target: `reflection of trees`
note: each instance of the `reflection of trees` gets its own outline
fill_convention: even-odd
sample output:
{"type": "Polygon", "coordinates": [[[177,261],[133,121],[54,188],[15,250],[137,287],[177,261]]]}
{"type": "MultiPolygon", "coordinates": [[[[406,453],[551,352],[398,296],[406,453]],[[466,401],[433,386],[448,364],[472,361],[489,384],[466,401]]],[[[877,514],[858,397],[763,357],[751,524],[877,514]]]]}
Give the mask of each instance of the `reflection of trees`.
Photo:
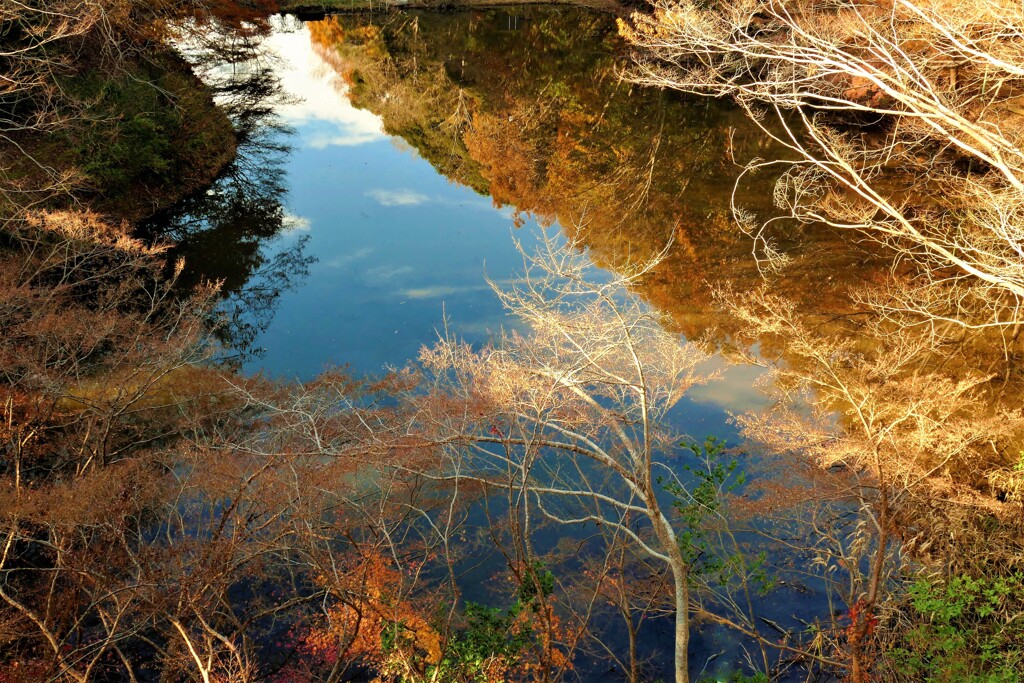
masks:
{"type": "Polygon", "coordinates": [[[373,111],[383,119],[384,130],[389,134],[401,137],[443,174],[482,193],[488,190],[488,182],[480,175],[477,163],[469,156],[462,138],[472,103],[469,93],[451,80],[446,71],[446,58],[439,55],[427,57],[422,52],[458,45],[475,32],[461,20],[449,22],[438,16],[416,14],[411,22],[407,15],[392,15],[381,23],[367,16],[342,19],[335,17],[309,24],[313,46],[325,61],[339,71],[348,87],[347,94],[355,106],[373,111]]]}
{"type": "MultiPolygon", "coordinates": [[[[811,227],[826,223],[883,245],[903,264],[903,281],[888,290],[886,300],[870,302],[909,325],[922,318],[944,326],[1013,326],[1018,324],[1024,287],[1020,242],[1024,235],[1019,209],[1024,191],[1024,140],[1017,96],[1024,74],[1024,12],[1012,5],[965,3],[955,9],[930,2],[858,3],[795,7],[767,0],[738,11],[696,3],[658,5],[653,16],[635,15],[632,28],[623,22],[623,33],[640,49],[631,78],[641,83],[708,95],[733,97],[760,121],[772,115],[783,129],[776,139],[790,151],[790,161],[753,161],[749,167],[785,165],[786,171],[776,190],[779,208],[811,227]]],[[[771,230],[738,216],[738,223],[757,240],[770,240],[771,230]]]]}
{"type": "MultiPolygon", "coordinates": [[[[510,204],[545,221],[558,220],[574,238],[588,247],[598,265],[622,272],[657,253],[671,236],[676,242],[662,263],[637,287],[644,296],[668,313],[689,336],[696,336],[712,327],[734,330],[741,321],[730,313],[731,301],[712,293],[730,286],[739,292],[762,280],[751,253],[755,245],[733,224],[733,208],[769,221],[775,214],[774,177],[762,171],[732,190],[739,168],[731,162],[770,155],[787,156],[736,110],[714,101],[685,99],[657,91],[630,87],[617,80],[615,55],[620,46],[608,20],[600,15],[547,9],[524,11],[519,31],[507,31],[495,13],[480,12],[441,16],[423,13],[329,19],[313,32],[314,39],[351,84],[353,101],[382,115],[390,132],[407,138],[431,162],[457,147],[498,203],[510,204]],[[431,147],[426,130],[448,134],[431,147]]],[[[799,316],[820,333],[852,338],[874,353],[905,361],[895,342],[906,338],[878,321],[868,324],[867,302],[885,296],[887,283],[907,264],[892,265],[870,244],[854,243],[818,224],[807,234],[791,222],[772,221],[774,253],[787,257],[783,272],[764,272],[774,293],[791,299],[799,316]]],[[[913,363],[904,363],[905,374],[935,372],[955,380],[978,372],[999,379],[978,388],[1005,407],[1021,394],[1013,367],[1020,351],[1016,337],[983,334],[936,335],[916,342],[913,363]]],[[[784,362],[800,363],[788,340],[763,336],[761,349],[784,362]]],[[[995,465],[1006,471],[1013,442],[1000,443],[995,465]]],[[[460,175],[442,164],[437,167],[456,180],[477,187],[470,174],[460,175]]]]}
{"type": "MultiPolygon", "coordinates": [[[[845,474],[825,495],[858,502],[862,513],[855,534],[818,535],[817,542],[837,541],[825,565],[843,575],[862,558],[869,571],[856,575],[844,597],[856,628],[837,638],[859,665],[871,660],[872,620],[882,613],[900,619],[883,578],[898,571],[886,552],[897,541],[944,566],[969,571],[1007,568],[1024,556],[1011,515],[1018,515],[1024,467],[1020,462],[1020,329],[968,331],[933,318],[927,326],[905,329],[911,311],[951,309],[960,317],[973,311],[980,325],[997,309],[977,300],[979,290],[937,298],[927,293],[956,275],[905,249],[894,264],[874,240],[852,242],[786,202],[820,199],[834,212],[861,210],[844,195],[814,193],[822,179],[790,173],[776,194],[767,163],[732,192],[739,160],[798,157],[799,143],[781,151],[736,111],[716,101],[695,101],[620,83],[614,57],[619,45],[603,16],[535,9],[524,13],[520,31],[503,31],[489,12],[440,17],[413,13],[388,18],[358,17],[327,21],[313,37],[351,85],[353,102],[381,114],[390,133],[403,136],[443,173],[545,222],[558,220],[575,240],[587,246],[597,264],[620,273],[656,254],[671,236],[674,247],[636,288],[692,338],[714,329],[719,340],[759,346],[761,362],[777,362],[776,386],[783,400],[796,396],[817,406],[819,421],[808,424],[806,409],[776,412],[748,422],[749,435],[845,474]],[[757,245],[733,222],[736,216],[746,225],[769,225],[772,239],[757,245]],[[762,274],[772,295],[755,306],[732,294],[762,284],[762,274]],[[755,247],[777,269],[760,272],[752,253],[755,247]]],[[[929,220],[948,197],[908,204],[915,194],[883,184],[880,189],[929,231],[946,228],[929,220]]],[[[893,182],[887,154],[869,150],[864,171],[893,182]]],[[[938,158],[931,171],[969,179],[959,165],[938,158]]],[[[945,220],[961,220],[966,210],[961,191],[945,220]]],[[[827,88],[844,87],[824,69],[810,74],[827,88]]],[[[798,120],[782,117],[765,132],[792,131],[798,120]]],[[[827,142],[848,144],[847,130],[831,129],[827,142]]],[[[897,150],[911,158],[922,148],[915,143],[897,150]]],[[[1013,226],[1020,211],[1014,207],[1002,212],[1013,226]]],[[[953,232],[957,246],[973,235],[953,232]]],[[[889,140],[866,131],[865,142],[889,140]]]]}
{"type": "MultiPolygon", "coordinates": [[[[770,175],[754,176],[731,197],[736,159],[768,155],[765,138],[735,107],[630,86],[620,81],[617,57],[622,47],[609,17],[598,13],[531,8],[522,11],[518,31],[509,31],[501,13],[481,12],[440,15],[426,13],[332,18],[310,25],[315,46],[349,83],[352,102],[382,116],[387,132],[403,137],[440,172],[544,222],[558,221],[574,240],[586,245],[598,265],[620,272],[656,256],[671,238],[674,245],[637,291],[670,316],[677,327],[694,339],[722,320],[721,308],[713,299],[711,281],[732,281],[740,288],[759,275],[748,240],[731,226],[730,200],[766,218],[773,213],[770,175]]],[[[862,278],[864,254],[828,247],[835,238],[824,234],[804,252],[794,255],[793,269],[800,275],[784,283],[797,298],[840,309],[846,286],[862,278]]]]}
{"type": "Polygon", "coordinates": [[[266,28],[265,5],[258,1],[243,9],[230,0],[171,2],[144,0],[82,2],[53,0],[46,2],[4,2],[0,9],[0,127],[0,207],[6,220],[20,220],[19,212],[39,205],[66,206],[80,202],[129,219],[152,213],[153,206],[207,183],[233,152],[227,120],[210,103],[209,94],[183,66],[172,45],[175,34],[215,33],[229,40],[256,35],[266,28]]]}
{"type": "MultiPolygon", "coordinates": [[[[835,332],[861,346],[847,361],[864,370],[885,361],[901,371],[875,374],[873,381],[886,386],[891,394],[870,400],[878,412],[900,404],[895,387],[928,381],[951,386],[943,395],[980,425],[993,414],[1015,419],[1024,378],[1020,373],[1020,281],[1022,276],[1019,201],[1007,199],[1021,191],[1019,117],[1009,96],[1021,74],[1020,8],[965,3],[957,12],[937,12],[933,5],[906,0],[889,7],[843,3],[799,12],[775,2],[752,3],[750,12],[690,3],[661,7],[651,16],[637,15],[622,31],[639,49],[631,77],[638,82],[714,96],[733,96],[789,153],[773,161],[752,160],[746,169],[785,168],[773,191],[778,209],[813,234],[830,225],[863,242],[882,245],[888,266],[878,276],[847,293],[852,318],[814,323],[821,343],[835,332]],[[988,399],[979,403],[954,389],[966,385],[988,399]],[[755,103],[773,114],[779,129],[773,132],[755,103]],[[991,90],[993,78],[1003,85],[991,90]]],[[[925,475],[1006,497],[1020,490],[1005,470],[1018,464],[1020,435],[989,427],[987,455],[974,459],[971,469],[944,464],[925,475]]],[[[774,220],[754,221],[738,202],[734,221],[759,244],[768,244],[774,232],[774,220]]],[[[788,250],[763,249],[777,276],[769,281],[773,291],[794,275],[788,268],[788,250]]],[[[778,348],[798,370],[805,359],[789,337],[778,348]]],[[[930,457],[946,463],[957,451],[948,444],[929,444],[930,457]]],[[[789,304],[784,316],[795,329],[810,322],[789,304]]],[[[829,387],[835,370],[823,365],[814,384],[829,387]]],[[[724,297],[746,323],[760,329],[731,297],[724,297]]],[[[912,461],[910,442],[924,447],[921,439],[906,439],[903,467],[912,461]]],[[[952,414],[936,421],[955,433],[952,414]]],[[[868,402],[849,400],[859,409],[868,402]]]]}
{"type": "MultiPolygon", "coordinates": [[[[208,190],[193,195],[148,221],[142,229],[152,236],[175,242],[171,255],[184,258],[187,266],[179,281],[186,290],[208,280],[220,281],[223,300],[220,309],[227,323],[221,330],[221,340],[241,355],[254,352],[251,347],[258,334],[270,324],[280,294],[308,275],[308,267],[314,258],[305,254],[306,236],[288,241],[282,236],[293,227],[281,201],[286,191],[283,163],[290,150],[285,138],[292,132],[279,121],[272,107],[280,100],[280,85],[274,73],[268,68],[235,69],[230,77],[213,81],[219,98],[232,118],[239,143],[237,156],[208,190]]],[[[252,52],[245,52],[249,64],[256,64],[252,52]]]]}
{"type": "MultiPolygon", "coordinates": [[[[190,296],[172,294],[173,281],[161,278],[163,247],[152,247],[90,213],[56,212],[32,215],[3,238],[10,252],[0,259],[0,492],[0,678],[7,682],[181,681],[232,682],[267,680],[297,654],[280,643],[285,633],[296,639],[349,603],[374,611],[375,621],[333,640],[317,639],[334,657],[303,680],[341,680],[334,672],[362,663],[349,645],[359,637],[370,642],[421,613],[435,615],[434,603],[448,592],[436,586],[414,604],[423,582],[415,569],[438,555],[425,534],[420,544],[401,533],[411,509],[457,528],[459,518],[445,499],[430,500],[415,483],[374,470],[371,491],[362,477],[369,467],[358,432],[386,418],[379,398],[396,391],[396,382],[383,381],[370,392],[340,374],[325,374],[306,390],[245,378],[212,366],[205,322],[216,292],[210,286],[190,296]],[[379,556],[388,574],[387,593],[364,581],[363,567],[379,556]],[[304,437],[316,434],[316,445],[360,446],[326,459],[304,437]],[[353,411],[337,406],[351,398],[353,411]],[[320,399],[330,392],[330,410],[320,399]]],[[[422,660],[411,645],[389,659],[422,660]]]]}
{"type": "Polygon", "coordinates": [[[559,250],[548,240],[537,256],[528,256],[523,287],[498,293],[506,307],[530,324],[530,336],[513,335],[478,353],[458,341],[446,340],[420,354],[433,385],[433,402],[426,402],[422,419],[426,430],[438,429],[438,441],[447,447],[454,476],[511,493],[514,524],[525,518],[520,534],[529,537],[534,516],[561,523],[605,527],[666,567],[672,578],[674,670],[677,683],[688,682],[691,586],[688,536],[669,520],[674,516],[660,494],[678,475],[660,463],[679,441],[669,430],[664,416],[689,388],[706,380],[695,370],[705,356],[692,346],[683,345],[630,296],[620,303],[626,277],[607,284],[591,284],[586,278],[587,258],[574,250],[559,250]],[[634,523],[636,516],[645,521],[641,531],[634,523]]]}
{"type": "MultiPolygon", "coordinates": [[[[1022,606],[1020,515],[1024,485],[1021,347],[1021,305],[1024,262],[1021,258],[1022,129],[1018,101],[1024,58],[1021,7],[1006,3],[936,3],[925,1],[808,3],[755,0],[739,9],[728,3],[656,3],[653,15],[637,15],[621,29],[638,48],[633,81],[736,100],[760,123],[773,119],[782,132],[766,128],[790,153],[774,161],[752,160],[746,169],[784,168],[774,192],[779,211],[813,233],[832,225],[858,241],[878,244],[890,263],[877,279],[849,293],[851,316],[836,321],[810,317],[776,294],[722,297],[767,356],[778,360],[775,385],[785,408],[747,421],[748,433],[780,452],[792,452],[826,468],[841,467],[863,484],[857,493],[872,557],[849,601],[851,623],[845,638],[854,682],[890,676],[902,666],[890,650],[906,647],[924,655],[911,678],[921,680],[926,671],[967,680],[976,671],[992,681],[1011,668],[1019,677],[1021,656],[1016,618],[979,616],[966,630],[999,634],[986,646],[947,642],[936,651],[923,643],[920,621],[934,618],[925,610],[899,612],[892,597],[883,601],[884,577],[905,570],[883,551],[895,537],[914,558],[947,575],[925,581],[954,591],[957,580],[1007,583],[1002,607],[1019,615],[1022,606]]],[[[754,220],[741,210],[735,213],[737,228],[765,246],[774,236],[773,221],[754,220]]],[[[763,254],[776,272],[767,289],[789,276],[785,250],[766,248],[763,254]]],[[[835,556],[822,565],[852,567],[849,558],[835,556]]]]}

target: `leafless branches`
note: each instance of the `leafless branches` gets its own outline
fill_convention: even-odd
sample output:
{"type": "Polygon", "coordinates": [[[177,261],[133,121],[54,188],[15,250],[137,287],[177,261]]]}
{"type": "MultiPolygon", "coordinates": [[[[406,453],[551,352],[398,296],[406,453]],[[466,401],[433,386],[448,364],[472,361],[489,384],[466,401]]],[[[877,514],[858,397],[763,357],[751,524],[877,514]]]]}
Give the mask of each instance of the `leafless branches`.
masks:
{"type": "MultiPolygon", "coordinates": [[[[632,77],[647,84],[715,96],[731,96],[744,107],[765,131],[794,155],[785,161],[752,160],[748,173],[774,165],[785,169],[776,190],[777,205],[798,221],[853,230],[893,249],[898,279],[907,282],[885,299],[873,296],[869,302],[901,322],[927,320],[962,326],[1015,326],[1020,319],[1024,282],[1024,224],[1018,211],[1024,197],[1024,132],[1017,102],[1024,73],[1024,15],[1017,4],[997,0],[965,3],[922,0],[823,3],[779,0],[748,0],[718,3],[656,3],[653,15],[634,15],[631,25],[621,24],[622,32],[640,49],[632,77]]],[[[734,209],[741,226],[757,239],[770,262],[776,255],[769,224],[757,225],[739,206],[734,209]]]]}
{"type": "MultiPolygon", "coordinates": [[[[951,556],[969,534],[968,524],[947,538],[930,529],[937,501],[943,507],[982,510],[1005,517],[998,504],[979,493],[989,485],[988,478],[1013,456],[1008,452],[1024,425],[1024,416],[1017,406],[994,406],[984,387],[990,377],[968,371],[955,380],[931,368],[935,351],[930,338],[910,329],[891,330],[884,321],[868,325],[856,336],[825,328],[798,314],[793,304],[762,290],[745,295],[725,294],[734,313],[742,320],[747,338],[784,349],[783,356],[770,361],[750,353],[747,361],[772,368],[768,381],[781,400],[773,410],[738,418],[746,436],[776,454],[791,454],[810,461],[824,471],[839,472],[847,484],[829,493],[830,498],[849,501],[860,511],[860,520],[843,530],[827,523],[827,516],[813,514],[803,521],[814,550],[815,564],[828,578],[837,572],[851,581],[842,591],[852,622],[846,634],[855,679],[864,680],[870,667],[869,635],[892,607],[884,598],[902,565],[890,546],[898,539],[921,560],[934,553],[948,565],[960,562],[951,556]]],[[[1002,563],[1018,561],[1004,554],[1002,563]]],[[[983,552],[1000,552],[995,545],[983,552]]]]}
{"type": "Polygon", "coordinates": [[[448,471],[454,476],[515,493],[509,514],[520,521],[523,534],[529,536],[536,514],[562,524],[596,526],[611,529],[668,569],[673,579],[672,602],[675,615],[675,680],[688,681],[690,571],[663,495],[663,481],[678,481],[678,472],[665,464],[678,440],[663,418],[690,386],[708,379],[696,369],[705,356],[662,328],[658,319],[625,293],[624,285],[645,275],[645,268],[605,282],[595,282],[584,256],[571,245],[562,249],[551,236],[545,237],[537,255],[526,258],[524,284],[499,293],[508,308],[529,325],[529,333],[509,332],[493,346],[477,351],[449,338],[422,352],[421,361],[433,378],[432,394],[449,399],[442,403],[426,403],[420,418],[431,433],[447,434],[448,471]]]}

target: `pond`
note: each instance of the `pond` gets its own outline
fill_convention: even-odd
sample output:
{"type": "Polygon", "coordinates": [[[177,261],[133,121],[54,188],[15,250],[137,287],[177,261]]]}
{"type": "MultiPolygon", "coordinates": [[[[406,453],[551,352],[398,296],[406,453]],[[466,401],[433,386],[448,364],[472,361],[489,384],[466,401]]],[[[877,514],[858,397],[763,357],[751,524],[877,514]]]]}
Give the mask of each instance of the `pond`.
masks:
{"type": "MultiPolygon", "coordinates": [[[[745,291],[762,283],[751,241],[732,224],[732,203],[765,218],[774,214],[771,176],[749,178],[736,187],[741,160],[776,152],[743,113],[724,103],[638,88],[621,80],[623,48],[610,15],[578,9],[532,7],[485,11],[351,14],[306,23],[283,17],[267,44],[286,97],[273,111],[279,121],[252,128],[238,159],[211,189],[152,219],[149,229],[176,239],[175,254],[186,258],[185,283],[220,279],[231,324],[224,340],[247,372],[308,381],[326,367],[345,365],[358,375],[405,365],[445,327],[474,345],[520,323],[508,316],[487,280],[499,288],[518,282],[523,264],[516,242],[529,252],[543,230],[577,242],[599,268],[617,272],[653,258],[669,245],[667,255],[636,291],[681,338],[726,337],[730,322],[713,295],[717,288],[745,291]]],[[[699,440],[710,434],[736,441],[730,415],[765,406],[768,400],[755,385],[761,371],[714,359],[711,364],[726,370],[721,380],[693,390],[671,414],[680,429],[699,440]]],[[[826,312],[850,285],[870,275],[864,255],[832,247],[836,238],[824,232],[806,251],[795,251],[787,279],[779,286],[802,305],[826,312]]],[[[742,647],[726,633],[710,627],[696,637],[693,662],[707,662],[705,674],[727,669],[742,647]]],[[[769,597],[766,614],[778,622],[822,610],[821,596],[783,589],[769,597]]],[[[669,626],[648,633],[652,649],[664,650],[672,643],[669,626]]],[[[617,680],[615,673],[594,669],[587,680],[617,680]]]]}

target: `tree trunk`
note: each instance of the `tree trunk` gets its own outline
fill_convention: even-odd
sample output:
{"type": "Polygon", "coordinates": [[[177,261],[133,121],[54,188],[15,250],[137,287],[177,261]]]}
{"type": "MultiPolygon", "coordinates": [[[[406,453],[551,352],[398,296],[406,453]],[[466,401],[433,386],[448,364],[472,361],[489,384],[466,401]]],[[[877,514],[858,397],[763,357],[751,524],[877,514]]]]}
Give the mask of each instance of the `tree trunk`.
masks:
{"type": "Polygon", "coordinates": [[[627,621],[629,638],[629,660],[630,664],[629,679],[629,683],[640,683],[640,665],[637,648],[637,628],[629,611],[624,611],[624,616],[627,621]]]}
{"type": "Polygon", "coordinates": [[[688,573],[685,563],[678,567],[673,564],[672,569],[675,588],[675,604],[676,608],[675,623],[675,641],[674,645],[675,653],[675,683],[689,683],[688,662],[689,628],[689,596],[688,573]]]}
{"type": "Polygon", "coordinates": [[[869,664],[866,660],[865,643],[870,634],[872,626],[873,612],[878,596],[885,559],[888,540],[889,512],[889,500],[883,480],[880,490],[878,521],[878,534],[876,554],[873,559],[869,581],[867,595],[855,605],[856,615],[851,626],[851,635],[849,641],[852,664],[851,683],[867,683],[869,675],[869,664]]]}
{"type": "Polygon", "coordinates": [[[672,573],[674,584],[675,623],[674,654],[675,683],[689,683],[688,649],[689,643],[689,565],[682,553],[678,540],[670,523],[660,509],[654,489],[649,484],[645,492],[649,518],[654,524],[654,530],[663,550],[668,565],[672,573]]]}

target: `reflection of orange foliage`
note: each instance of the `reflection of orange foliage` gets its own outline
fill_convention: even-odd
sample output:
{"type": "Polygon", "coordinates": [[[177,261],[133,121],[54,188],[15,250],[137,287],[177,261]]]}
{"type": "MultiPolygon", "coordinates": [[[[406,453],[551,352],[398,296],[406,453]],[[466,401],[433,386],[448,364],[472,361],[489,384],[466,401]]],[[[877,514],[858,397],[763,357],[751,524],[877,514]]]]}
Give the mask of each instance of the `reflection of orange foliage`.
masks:
{"type": "Polygon", "coordinates": [[[309,31],[312,44],[327,47],[341,44],[345,42],[345,30],[338,17],[332,16],[319,21],[308,22],[306,25],[309,31]]]}
{"type": "Polygon", "coordinates": [[[533,628],[539,635],[539,660],[535,662],[529,661],[522,662],[522,668],[528,673],[527,680],[544,680],[543,672],[551,671],[566,671],[574,669],[571,657],[567,655],[563,648],[574,651],[582,629],[572,629],[564,625],[561,620],[554,612],[553,606],[547,602],[538,611],[524,610],[519,620],[524,628],[533,628]]]}
{"type": "Polygon", "coordinates": [[[329,579],[322,577],[320,582],[326,585],[337,601],[327,611],[325,623],[311,630],[304,640],[312,652],[329,659],[340,657],[359,661],[384,671],[437,664],[441,660],[442,648],[441,635],[422,615],[423,610],[404,594],[407,582],[390,560],[377,553],[369,553],[357,561],[353,566],[329,579]]]}
{"type": "Polygon", "coordinates": [[[342,46],[348,44],[362,47],[366,52],[366,56],[372,59],[382,57],[384,53],[381,31],[377,26],[372,24],[352,27],[346,29],[338,16],[331,16],[322,20],[308,23],[312,45],[316,48],[329,52],[336,51],[342,46]]]}
{"type": "Polygon", "coordinates": [[[340,75],[343,83],[350,89],[357,85],[357,72],[352,63],[341,55],[346,46],[354,46],[369,63],[379,64],[383,62],[386,52],[380,30],[376,25],[358,25],[345,28],[339,16],[331,16],[319,21],[306,23],[309,29],[312,48],[317,55],[340,75]]]}
{"type": "Polygon", "coordinates": [[[490,183],[490,189],[495,205],[513,204],[520,208],[544,216],[552,213],[549,203],[541,194],[546,181],[544,177],[541,152],[532,142],[537,139],[536,131],[537,125],[536,117],[527,106],[520,106],[495,114],[478,113],[473,118],[473,126],[465,133],[464,141],[472,157],[481,164],[490,183]],[[518,133],[512,134],[513,128],[518,133]]]}
{"type": "Polygon", "coordinates": [[[349,87],[353,87],[353,74],[351,69],[345,66],[338,54],[338,47],[345,44],[347,32],[338,17],[329,17],[319,21],[310,22],[306,24],[310,33],[311,44],[314,51],[324,62],[332,66],[341,77],[343,82],[349,87]]]}
{"type": "MultiPolygon", "coordinates": [[[[310,25],[314,45],[351,86],[352,101],[382,116],[387,132],[404,136],[443,174],[492,195],[495,204],[515,206],[517,216],[532,215],[545,225],[556,220],[568,235],[586,245],[597,266],[621,272],[653,259],[674,236],[674,245],[656,271],[637,288],[644,298],[671,317],[678,330],[695,339],[717,324],[733,325],[713,299],[711,282],[734,283],[739,291],[761,278],[748,236],[736,228],[730,208],[731,199],[758,216],[774,213],[771,173],[747,177],[732,197],[737,170],[730,160],[771,155],[763,135],[739,110],[622,86],[612,57],[618,38],[607,41],[608,50],[593,50],[593,37],[581,25],[599,32],[609,23],[606,17],[539,11],[514,44],[470,18],[420,18],[416,21],[392,22],[369,16],[336,18],[310,25]]],[[[851,279],[861,285],[866,269],[846,241],[834,248],[831,234],[814,234],[814,249],[797,252],[795,242],[777,245],[793,257],[788,276],[780,285],[787,293],[818,308],[846,310],[845,293],[851,279]]]]}

